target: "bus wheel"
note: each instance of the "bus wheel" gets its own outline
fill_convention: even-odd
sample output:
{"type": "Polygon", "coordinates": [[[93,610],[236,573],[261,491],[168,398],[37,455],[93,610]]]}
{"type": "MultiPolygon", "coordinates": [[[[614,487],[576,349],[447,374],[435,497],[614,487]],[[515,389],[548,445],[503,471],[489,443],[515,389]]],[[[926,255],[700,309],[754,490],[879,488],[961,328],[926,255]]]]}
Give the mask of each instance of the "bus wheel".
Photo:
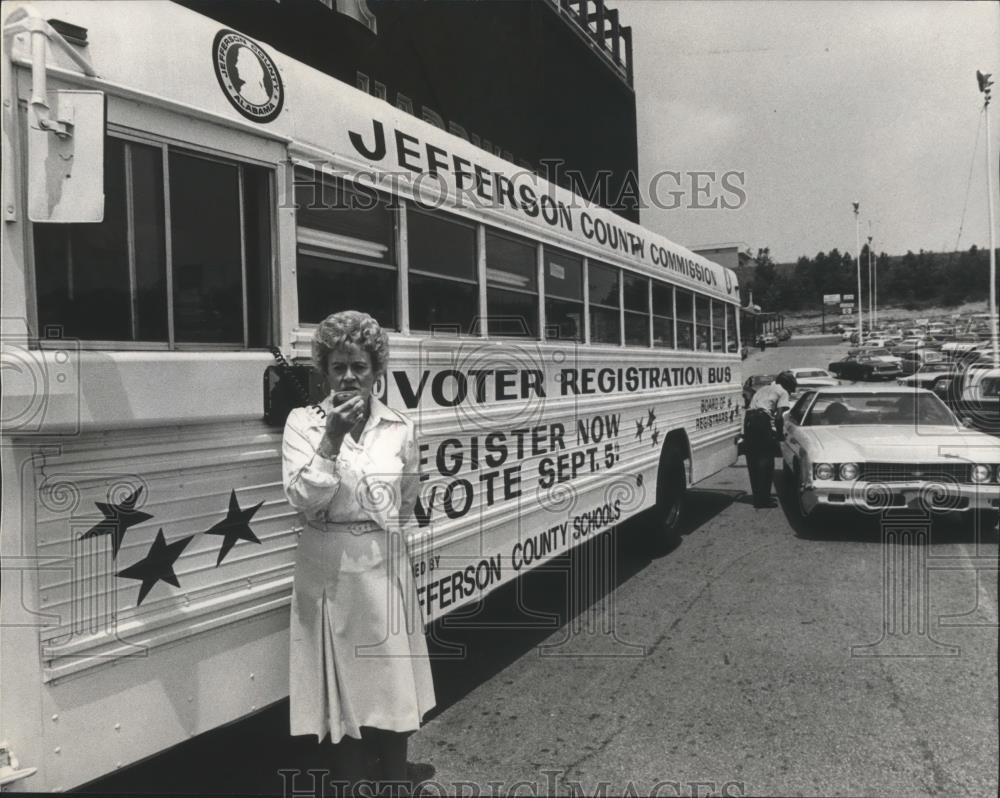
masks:
{"type": "Polygon", "coordinates": [[[656,538],[664,544],[672,547],[680,543],[680,531],[683,518],[683,511],[686,489],[686,478],[683,459],[678,449],[671,448],[664,453],[660,469],[657,486],[656,512],[656,538]]]}

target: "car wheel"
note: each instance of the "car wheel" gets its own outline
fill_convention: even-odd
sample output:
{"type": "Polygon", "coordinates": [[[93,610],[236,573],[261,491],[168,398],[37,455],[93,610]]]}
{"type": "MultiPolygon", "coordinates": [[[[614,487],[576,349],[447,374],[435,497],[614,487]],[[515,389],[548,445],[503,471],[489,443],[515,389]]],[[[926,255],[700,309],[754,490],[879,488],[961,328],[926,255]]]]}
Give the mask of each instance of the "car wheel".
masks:
{"type": "Polygon", "coordinates": [[[683,455],[672,445],[662,455],[658,478],[655,510],[656,520],[656,539],[664,545],[672,547],[680,543],[680,535],[686,491],[686,477],[684,468],[683,455]]]}
{"type": "Polygon", "coordinates": [[[793,469],[785,465],[783,470],[788,481],[790,505],[794,516],[798,523],[800,533],[805,536],[811,531],[815,517],[815,511],[808,510],[803,503],[803,493],[802,486],[805,482],[801,464],[797,460],[793,469]]]}
{"type": "Polygon", "coordinates": [[[805,508],[803,501],[804,492],[802,488],[806,481],[801,464],[797,470],[795,483],[796,509],[800,518],[805,519],[809,517],[810,511],[805,508]]]}

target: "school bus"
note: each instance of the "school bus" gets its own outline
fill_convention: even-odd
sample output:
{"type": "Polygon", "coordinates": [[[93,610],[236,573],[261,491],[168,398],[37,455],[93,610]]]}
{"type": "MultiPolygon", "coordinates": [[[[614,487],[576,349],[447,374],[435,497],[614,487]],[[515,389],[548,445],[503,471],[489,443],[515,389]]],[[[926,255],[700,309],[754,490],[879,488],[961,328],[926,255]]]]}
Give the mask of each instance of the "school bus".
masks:
{"type": "Polygon", "coordinates": [[[325,315],[348,307],[371,312],[391,334],[391,360],[376,393],[415,421],[421,454],[421,493],[406,537],[426,623],[431,622],[645,511],[655,535],[677,536],[686,487],[733,462],[741,415],[736,274],[451,134],[189,10],[169,3],[43,2],[5,5],[3,25],[3,476],[0,780],[29,791],[72,788],[287,696],[288,614],[298,522],[281,489],[281,425],[290,405],[323,396],[323,384],[307,370],[312,332],[325,315]]]}

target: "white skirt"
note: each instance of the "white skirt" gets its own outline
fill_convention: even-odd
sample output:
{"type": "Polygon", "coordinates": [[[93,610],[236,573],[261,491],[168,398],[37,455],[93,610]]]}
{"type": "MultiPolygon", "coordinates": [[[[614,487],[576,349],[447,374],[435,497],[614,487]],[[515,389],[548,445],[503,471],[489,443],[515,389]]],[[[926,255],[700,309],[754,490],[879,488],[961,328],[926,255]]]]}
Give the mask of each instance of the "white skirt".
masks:
{"type": "Polygon", "coordinates": [[[360,739],[362,725],[392,731],[417,730],[423,715],[436,705],[422,619],[408,555],[401,537],[377,528],[357,535],[342,524],[327,524],[319,528],[307,524],[300,536],[296,558],[290,622],[290,727],[292,735],[315,734],[320,742],[328,732],[334,744],[345,735],[360,739]]]}

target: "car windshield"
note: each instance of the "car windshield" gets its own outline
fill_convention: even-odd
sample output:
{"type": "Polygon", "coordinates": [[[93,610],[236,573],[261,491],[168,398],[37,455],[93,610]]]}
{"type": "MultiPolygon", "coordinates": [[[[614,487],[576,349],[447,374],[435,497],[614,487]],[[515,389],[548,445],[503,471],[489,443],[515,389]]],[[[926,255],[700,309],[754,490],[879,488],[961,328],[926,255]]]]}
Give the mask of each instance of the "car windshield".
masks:
{"type": "Polygon", "coordinates": [[[797,379],[817,377],[821,377],[825,378],[829,376],[826,371],[818,369],[804,369],[795,371],[794,373],[797,379]]]}
{"type": "Polygon", "coordinates": [[[881,392],[868,394],[836,394],[828,393],[819,395],[803,421],[803,425],[818,426],[841,425],[939,425],[956,426],[955,418],[939,398],[931,394],[915,395],[911,392],[881,392]]]}
{"type": "Polygon", "coordinates": [[[927,373],[942,372],[950,370],[950,365],[946,362],[934,362],[932,363],[928,363],[920,368],[920,373],[927,373]]]}

